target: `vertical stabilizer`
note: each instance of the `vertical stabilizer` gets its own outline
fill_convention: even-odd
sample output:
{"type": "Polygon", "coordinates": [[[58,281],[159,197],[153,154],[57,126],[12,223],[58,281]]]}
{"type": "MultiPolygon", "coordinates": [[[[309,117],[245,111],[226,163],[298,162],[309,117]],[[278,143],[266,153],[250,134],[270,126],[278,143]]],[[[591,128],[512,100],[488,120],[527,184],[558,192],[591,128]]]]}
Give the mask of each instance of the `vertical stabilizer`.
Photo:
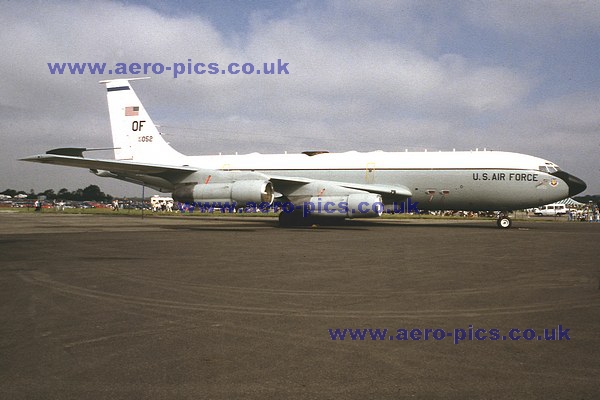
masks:
{"type": "Polygon", "coordinates": [[[172,148],[162,137],[137,96],[131,86],[129,81],[146,78],[132,78],[100,81],[101,84],[106,84],[108,105],[110,118],[113,142],[115,149],[115,160],[130,160],[160,164],[175,163],[184,156],[172,148]]]}

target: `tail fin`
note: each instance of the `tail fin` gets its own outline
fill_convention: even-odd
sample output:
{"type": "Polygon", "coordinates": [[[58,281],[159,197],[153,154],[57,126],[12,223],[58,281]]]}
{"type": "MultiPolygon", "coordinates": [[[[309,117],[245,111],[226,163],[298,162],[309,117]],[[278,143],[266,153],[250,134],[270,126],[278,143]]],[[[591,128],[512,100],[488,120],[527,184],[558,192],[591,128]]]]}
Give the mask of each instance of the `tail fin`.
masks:
{"type": "Polygon", "coordinates": [[[113,144],[115,151],[115,160],[130,160],[162,164],[167,163],[172,163],[184,156],[172,148],[163,138],[159,132],[128,81],[148,78],[131,78],[100,81],[101,84],[106,84],[108,105],[112,132],[113,144]]]}

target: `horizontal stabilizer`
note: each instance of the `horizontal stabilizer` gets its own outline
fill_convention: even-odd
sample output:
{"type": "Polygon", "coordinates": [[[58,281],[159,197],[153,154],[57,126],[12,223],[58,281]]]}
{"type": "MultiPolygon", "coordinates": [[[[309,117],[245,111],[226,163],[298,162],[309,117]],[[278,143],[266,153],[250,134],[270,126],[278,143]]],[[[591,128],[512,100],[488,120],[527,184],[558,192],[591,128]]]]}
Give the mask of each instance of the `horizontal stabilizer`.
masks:
{"type": "Polygon", "coordinates": [[[46,154],[27,157],[20,160],[41,163],[102,170],[121,173],[153,175],[167,175],[175,181],[197,171],[199,169],[185,166],[171,166],[156,164],[134,162],[122,160],[95,159],[89,158],[83,158],[80,156],[74,156],[55,154],[46,154]]]}
{"type": "Polygon", "coordinates": [[[68,147],[64,148],[58,148],[49,150],[45,153],[47,154],[60,155],[78,157],[83,157],[83,152],[90,151],[113,150],[115,148],[90,148],[68,147]]]}

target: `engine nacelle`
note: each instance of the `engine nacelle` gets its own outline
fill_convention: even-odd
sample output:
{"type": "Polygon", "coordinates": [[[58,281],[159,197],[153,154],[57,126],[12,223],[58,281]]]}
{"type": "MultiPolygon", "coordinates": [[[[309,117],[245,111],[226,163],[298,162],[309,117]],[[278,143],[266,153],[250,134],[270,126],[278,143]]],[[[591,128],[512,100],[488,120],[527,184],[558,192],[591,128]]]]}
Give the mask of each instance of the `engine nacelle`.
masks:
{"type": "Polygon", "coordinates": [[[377,194],[367,193],[360,193],[344,196],[329,196],[311,197],[309,201],[304,203],[305,214],[322,217],[353,218],[372,218],[381,216],[384,209],[381,196],[377,194]]]}
{"type": "Polygon", "coordinates": [[[239,181],[223,183],[212,183],[180,186],[173,191],[172,196],[175,201],[186,203],[198,202],[211,203],[231,204],[235,202],[237,206],[243,207],[248,203],[254,203],[257,205],[264,203],[272,204],[274,197],[274,190],[271,182],[262,180],[241,180],[239,181]]]}
{"type": "Polygon", "coordinates": [[[107,170],[90,169],[90,172],[100,177],[106,177],[115,178],[119,176],[107,170]]]}

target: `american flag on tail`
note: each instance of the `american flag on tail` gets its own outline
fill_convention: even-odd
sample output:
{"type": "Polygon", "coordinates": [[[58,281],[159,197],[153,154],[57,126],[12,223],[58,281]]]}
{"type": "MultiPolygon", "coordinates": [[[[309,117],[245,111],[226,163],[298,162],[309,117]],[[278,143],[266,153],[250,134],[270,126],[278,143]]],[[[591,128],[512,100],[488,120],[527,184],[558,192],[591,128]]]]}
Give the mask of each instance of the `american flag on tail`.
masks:
{"type": "Polygon", "coordinates": [[[125,108],[125,116],[138,116],[139,114],[139,106],[131,106],[125,108]]]}

